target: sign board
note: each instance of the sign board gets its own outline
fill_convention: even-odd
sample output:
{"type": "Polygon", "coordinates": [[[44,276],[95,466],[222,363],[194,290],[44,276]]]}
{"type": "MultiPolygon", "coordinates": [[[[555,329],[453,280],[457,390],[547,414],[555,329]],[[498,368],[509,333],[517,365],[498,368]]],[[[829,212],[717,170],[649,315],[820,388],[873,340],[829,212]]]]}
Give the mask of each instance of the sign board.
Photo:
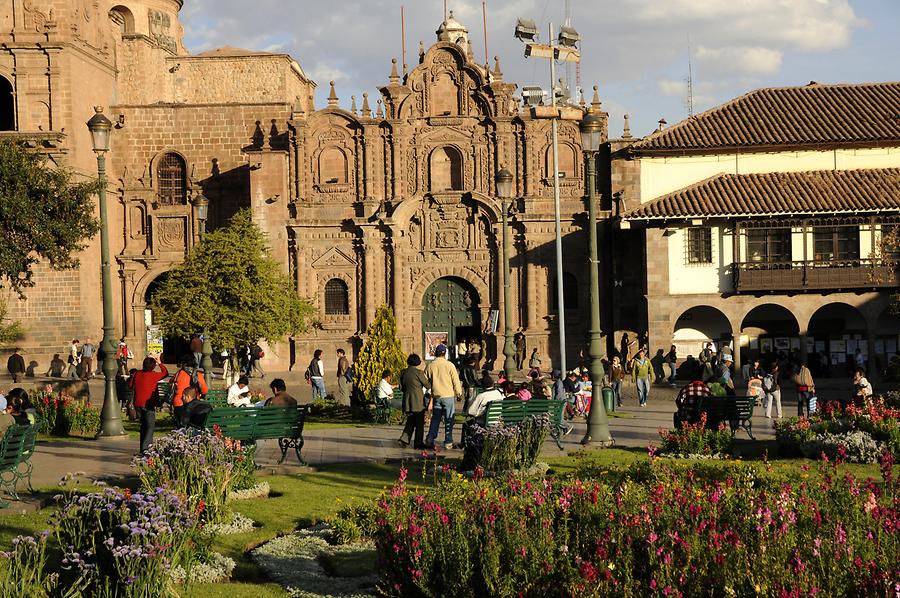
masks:
{"type": "Polygon", "coordinates": [[[499,310],[491,310],[488,319],[486,327],[485,332],[489,334],[496,334],[498,329],[499,321],[499,310]]]}
{"type": "Polygon", "coordinates": [[[426,360],[432,360],[435,358],[434,351],[437,346],[441,344],[448,345],[449,337],[449,333],[445,331],[439,332],[424,332],[425,344],[424,352],[426,360]]]}
{"type": "Polygon", "coordinates": [[[146,327],[146,343],[148,355],[152,354],[159,355],[163,352],[163,338],[158,325],[151,325],[146,327]]]}

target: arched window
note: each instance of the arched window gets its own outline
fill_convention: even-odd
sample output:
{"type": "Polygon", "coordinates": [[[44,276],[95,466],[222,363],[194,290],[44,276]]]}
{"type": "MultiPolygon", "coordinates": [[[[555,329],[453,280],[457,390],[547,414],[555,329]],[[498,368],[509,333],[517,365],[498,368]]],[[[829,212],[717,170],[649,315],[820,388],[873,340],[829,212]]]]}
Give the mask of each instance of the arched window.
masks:
{"type": "Polygon", "coordinates": [[[119,5],[112,8],[108,13],[109,17],[119,29],[122,36],[134,33],[134,18],[132,13],[127,7],[119,5]]]}
{"type": "MultiPolygon", "coordinates": [[[[566,143],[560,143],[558,147],[558,168],[560,178],[567,179],[571,179],[577,177],[577,158],[575,149],[566,143]]],[[[546,155],[545,171],[548,179],[553,178],[553,149],[551,145],[547,150],[546,155]]]]}
{"type": "Polygon", "coordinates": [[[163,205],[181,205],[186,203],[186,168],[184,160],[176,153],[168,153],[160,157],[157,168],[157,176],[159,201],[163,205]]]}
{"type": "Polygon", "coordinates": [[[328,281],[325,286],[325,315],[349,315],[349,292],[347,284],[341,279],[335,278],[328,281]]]}
{"type": "Polygon", "coordinates": [[[430,187],[432,192],[463,189],[463,159],[459,151],[453,147],[447,146],[432,151],[430,162],[430,187]]]}
{"type": "Polygon", "coordinates": [[[348,171],[346,154],[341,149],[334,147],[324,148],[319,157],[319,180],[320,184],[346,184],[348,181],[348,171]]]}
{"type": "Polygon", "coordinates": [[[0,130],[7,131],[16,130],[15,120],[15,107],[12,84],[4,77],[0,77],[0,130]]]}
{"type": "MultiPolygon", "coordinates": [[[[569,272],[563,272],[563,278],[564,300],[566,310],[576,310],[579,306],[579,285],[577,277],[569,272]]],[[[551,282],[550,287],[551,295],[550,300],[551,308],[554,312],[558,310],[557,278],[555,272],[550,271],[551,282]]]]}

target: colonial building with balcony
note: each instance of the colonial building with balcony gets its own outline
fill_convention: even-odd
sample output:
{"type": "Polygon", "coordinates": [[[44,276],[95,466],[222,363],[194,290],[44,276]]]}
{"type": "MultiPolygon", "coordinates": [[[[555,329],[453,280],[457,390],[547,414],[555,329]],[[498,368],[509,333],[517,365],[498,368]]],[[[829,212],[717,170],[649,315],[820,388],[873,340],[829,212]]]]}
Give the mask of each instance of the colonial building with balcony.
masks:
{"type": "Polygon", "coordinates": [[[900,320],[888,311],[889,296],[900,284],[895,258],[882,251],[882,240],[892,227],[900,225],[900,83],[856,85],[810,85],[801,87],[760,89],[639,140],[614,140],[611,166],[613,190],[619,191],[619,234],[639,237],[646,267],[640,281],[646,304],[645,326],[653,349],[675,343],[681,356],[697,355],[707,341],[733,344],[738,365],[760,355],[795,351],[825,372],[842,376],[860,350],[872,370],[880,370],[897,351],[900,320]]]}

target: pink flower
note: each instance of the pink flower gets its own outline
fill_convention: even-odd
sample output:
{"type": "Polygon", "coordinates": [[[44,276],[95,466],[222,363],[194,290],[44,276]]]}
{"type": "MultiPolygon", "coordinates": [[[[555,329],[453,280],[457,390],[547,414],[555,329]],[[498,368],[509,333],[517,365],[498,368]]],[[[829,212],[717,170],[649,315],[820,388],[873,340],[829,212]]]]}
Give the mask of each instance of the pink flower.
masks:
{"type": "Polygon", "coordinates": [[[401,467],[399,471],[399,479],[400,483],[404,483],[407,478],[408,471],[406,467],[401,467]]]}
{"type": "Polygon", "coordinates": [[[527,554],[527,550],[525,546],[523,546],[516,552],[523,558],[525,558],[527,554]]]}

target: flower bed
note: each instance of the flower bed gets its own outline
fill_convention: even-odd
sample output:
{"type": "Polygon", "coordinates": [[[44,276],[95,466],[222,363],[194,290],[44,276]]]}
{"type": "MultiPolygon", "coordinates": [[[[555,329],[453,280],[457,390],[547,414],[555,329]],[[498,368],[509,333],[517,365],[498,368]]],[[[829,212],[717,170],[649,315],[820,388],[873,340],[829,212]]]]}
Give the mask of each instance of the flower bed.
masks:
{"type": "Polygon", "coordinates": [[[473,470],[479,467],[488,472],[503,472],[528,468],[534,465],[544,442],[549,433],[549,417],[546,414],[529,418],[518,424],[506,425],[502,424],[485,428],[474,422],[468,431],[465,444],[465,452],[462,465],[463,469],[473,470]]]}
{"type": "Polygon", "coordinates": [[[900,571],[896,555],[900,553],[900,499],[890,457],[885,457],[882,482],[837,476],[831,464],[823,464],[821,474],[799,483],[773,483],[742,474],[740,465],[715,467],[719,478],[706,478],[698,470],[655,463],[614,479],[543,480],[535,483],[520,479],[468,481],[459,476],[428,491],[409,490],[402,481],[380,499],[375,537],[383,593],[396,596],[642,596],[655,595],[678,596],[723,595],[822,596],[893,594],[900,571]]]}
{"type": "Polygon", "coordinates": [[[809,417],[795,417],[774,423],[780,453],[787,456],[801,454],[809,458],[819,458],[822,454],[831,459],[839,458],[846,461],[862,463],[875,463],[885,449],[890,451],[895,459],[900,457],[900,409],[890,407],[883,401],[877,400],[864,407],[850,405],[843,407],[837,403],[829,403],[819,412],[809,417]]]}
{"type": "Polygon", "coordinates": [[[229,491],[227,495],[227,502],[249,500],[268,497],[270,493],[270,485],[266,480],[250,487],[229,491]]]}
{"type": "Polygon", "coordinates": [[[375,559],[372,542],[341,545],[332,545],[327,540],[332,537],[332,531],[326,523],[277,538],[252,551],[251,558],[265,571],[268,576],[287,588],[291,597],[374,596],[377,579],[374,573],[375,559]],[[339,563],[343,560],[352,562],[350,567],[328,571],[322,563],[339,563]]]}
{"type": "Polygon", "coordinates": [[[43,430],[50,434],[58,436],[67,436],[73,433],[80,434],[95,434],[99,428],[100,420],[100,410],[86,402],[53,391],[50,385],[29,394],[29,398],[34,407],[37,414],[37,424],[43,430]]]}
{"type": "Polygon", "coordinates": [[[703,411],[698,422],[694,424],[684,422],[681,429],[668,430],[660,427],[658,432],[663,442],[659,450],[660,456],[679,457],[692,457],[696,456],[708,458],[729,453],[733,443],[733,438],[725,423],[721,423],[717,430],[706,430],[707,414],[703,411]]]}
{"type": "Polygon", "coordinates": [[[145,494],[106,488],[101,492],[61,499],[60,509],[51,520],[52,531],[47,531],[36,537],[18,537],[13,550],[5,555],[8,559],[4,574],[0,573],[0,595],[37,597],[90,595],[95,596],[146,597],[172,594],[170,570],[173,566],[188,569],[205,548],[197,543],[197,517],[178,496],[162,488],[145,494]],[[49,558],[48,538],[55,536],[60,558],[49,558]]]}
{"type": "Polygon", "coordinates": [[[253,456],[255,447],[243,447],[240,442],[223,437],[218,430],[214,433],[176,430],[156,440],[142,457],[136,457],[131,465],[136,469],[144,488],[165,487],[186,498],[189,509],[198,511],[203,522],[216,523],[224,521],[228,515],[225,505],[228,491],[251,488],[255,483],[253,456]]]}

